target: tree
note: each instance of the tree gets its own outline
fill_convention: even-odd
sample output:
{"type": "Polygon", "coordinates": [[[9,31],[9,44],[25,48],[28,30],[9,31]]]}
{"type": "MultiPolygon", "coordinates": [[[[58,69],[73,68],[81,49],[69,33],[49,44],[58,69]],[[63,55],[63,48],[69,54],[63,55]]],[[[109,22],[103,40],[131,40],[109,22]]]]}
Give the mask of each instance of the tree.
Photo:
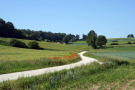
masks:
{"type": "Polygon", "coordinates": [[[91,30],[88,34],[86,42],[87,42],[88,46],[93,46],[91,47],[95,49],[96,47],[96,43],[97,35],[94,30],[91,30]]]}
{"type": "Polygon", "coordinates": [[[6,36],[6,32],[7,28],[6,30],[6,24],[4,20],[0,18],[0,37],[5,37],[6,36]]]}
{"type": "Polygon", "coordinates": [[[79,40],[80,36],[78,34],[75,36],[76,40],[79,40]]]}
{"type": "Polygon", "coordinates": [[[75,35],[69,34],[65,36],[68,37],[69,40],[73,39],[71,38],[76,38],[75,35]]]}
{"type": "Polygon", "coordinates": [[[129,38],[134,38],[134,35],[132,34],[130,34],[126,37],[129,38]]]}
{"type": "Polygon", "coordinates": [[[96,44],[98,46],[101,48],[104,46],[102,45],[106,45],[107,41],[106,37],[102,35],[101,35],[97,37],[96,44]]]}
{"type": "Polygon", "coordinates": [[[7,37],[16,37],[15,33],[15,29],[13,23],[11,22],[7,22],[6,25],[7,29],[6,34],[7,32],[7,37]],[[9,33],[10,33],[10,34],[9,35],[9,33]]]}
{"type": "Polygon", "coordinates": [[[87,35],[82,34],[84,35],[82,35],[83,38],[81,39],[86,40],[87,39],[87,35]]]}
{"type": "Polygon", "coordinates": [[[62,41],[64,41],[62,42],[68,44],[69,40],[68,36],[65,36],[62,41]]]}
{"type": "Polygon", "coordinates": [[[7,22],[6,24],[8,28],[9,29],[13,29],[11,30],[15,29],[13,23],[11,22],[7,22]]]}

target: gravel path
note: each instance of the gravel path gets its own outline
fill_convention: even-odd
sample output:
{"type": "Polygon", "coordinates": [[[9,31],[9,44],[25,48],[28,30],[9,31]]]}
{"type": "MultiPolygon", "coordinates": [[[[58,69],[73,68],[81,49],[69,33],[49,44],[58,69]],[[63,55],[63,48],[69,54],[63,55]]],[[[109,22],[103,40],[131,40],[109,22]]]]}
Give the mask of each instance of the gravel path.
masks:
{"type": "Polygon", "coordinates": [[[82,59],[82,60],[76,63],[66,65],[53,67],[46,68],[34,70],[26,71],[12,73],[6,74],[1,74],[0,77],[0,82],[8,80],[15,80],[19,78],[20,77],[28,77],[32,76],[39,75],[46,73],[58,71],[65,69],[68,69],[83,65],[89,64],[93,62],[99,62],[95,59],[84,56],[82,55],[88,51],[84,51],[80,53],[79,54],[82,59]]]}

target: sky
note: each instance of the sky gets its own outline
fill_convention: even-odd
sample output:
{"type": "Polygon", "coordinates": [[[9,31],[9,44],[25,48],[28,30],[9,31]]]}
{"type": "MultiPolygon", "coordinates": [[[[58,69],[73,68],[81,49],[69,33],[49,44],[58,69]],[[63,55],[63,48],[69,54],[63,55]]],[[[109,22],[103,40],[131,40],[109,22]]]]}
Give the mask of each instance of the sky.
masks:
{"type": "Polygon", "coordinates": [[[70,34],[79,34],[81,38],[83,34],[88,34],[90,30],[94,30],[97,34],[98,35],[104,35],[108,38],[122,38],[127,37],[128,34],[134,34],[135,36],[135,0],[0,0],[0,18],[1,18],[7,22],[8,21],[12,22],[17,29],[29,29],[37,31],[41,30],[44,31],[50,31],[54,33],[60,33],[58,32],[70,34]]]}

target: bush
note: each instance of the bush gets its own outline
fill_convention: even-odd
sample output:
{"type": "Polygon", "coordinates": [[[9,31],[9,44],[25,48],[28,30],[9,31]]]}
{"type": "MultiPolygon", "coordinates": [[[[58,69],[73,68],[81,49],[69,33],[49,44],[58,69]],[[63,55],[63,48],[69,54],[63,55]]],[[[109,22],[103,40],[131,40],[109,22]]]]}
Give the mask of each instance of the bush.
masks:
{"type": "Polygon", "coordinates": [[[129,44],[133,44],[130,42],[126,43],[129,44]]]}
{"type": "Polygon", "coordinates": [[[40,48],[38,42],[34,41],[32,41],[28,43],[28,48],[33,49],[39,49],[40,48]]]}
{"type": "Polygon", "coordinates": [[[109,45],[120,45],[117,43],[112,43],[109,45]]]}
{"type": "Polygon", "coordinates": [[[27,48],[27,45],[25,43],[15,39],[12,39],[10,42],[10,46],[14,47],[27,48]]]}

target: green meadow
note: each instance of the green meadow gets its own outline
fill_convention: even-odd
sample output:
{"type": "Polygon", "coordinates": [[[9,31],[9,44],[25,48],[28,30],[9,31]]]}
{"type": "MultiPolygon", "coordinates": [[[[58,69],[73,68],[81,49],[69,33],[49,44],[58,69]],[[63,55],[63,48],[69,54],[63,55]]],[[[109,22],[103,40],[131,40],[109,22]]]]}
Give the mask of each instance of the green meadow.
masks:
{"type": "MultiPolygon", "coordinates": [[[[135,66],[135,44],[133,43],[135,39],[117,38],[115,39],[108,39],[108,42],[106,47],[102,49],[93,49],[89,47],[86,45],[86,41],[82,41],[72,42],[70,44],[66,45],[57,43],[49,42],[42,42],[44,41],[39,42],[40,46],[45,49],[41,50],[34,50],[30,49],[18,48],[7,46],[1,45],[0,54],[3,58],[4,59],[0,61],[12,61],[16,59],[16,61],[21,61],[28,60],[28,57],[32,60],[34,61],[36,57],[38,59],[44,57],[42,58],[47,58],[57,56],[68,56],[74,54],[72,53],[77,53],[86,50],[89,51],[83,55],[94,58],[98,60],[104,64],[99,64],[95,62],[89,65],[78,67],[72,69],[59,71],[60,72],[50,73],[33,77],[21,78],[17,80],[7,81],[0,83],[0,89],[3,90],[34,90],[32,89],[38,90],[36,89],[45,90],[50,90],[48,89],[57,90],[55,89],[62,90],[66,90],[64,89],[71,90],[84,89],[88,90],[93,89],[98,90],[96,89],[103,90],[121,90],[126,89],[130,90],[135,88],[135,70],[134,72],[135,66]],[[114,41],[120,44],[118,45],[110,45],[111,43],[115,43],[111,41],[114,41]],[[19,58],[18,56],[27,56],[25,57],[19,58]],[[132,44],[127,44],[128,42],[132,42],[132,44]],[[36,54],[38,54],[41,56],[36,56],[36,54]],[[6,58],[8,57],[8,55],[10,59],[6,58]],[[29,55],[33,55],[34,56],[29,56],[29,55]],[[10,51],[12,51],[12,55],[11,53],[10,51]],[[26,53],[23,51],[27,51],[26,53]],[[9,48],[9,50],[6,49],[9,48]],[[11,55],[12,58],[10,58],[11,55]]],[[[30,40],[25,40],[23,41],[27,43],[30,40]]],[[[5,41],[6,41],[10,40],[9,39],[8,37],[5,41]]],[[[79,57],[76,61],[80,60],[79,57]]]]}
{"type": "MultiPolygon", "coordinates": [[[[0,74],[14,72],[28,70],[43,68],[55,66],[67,64],[76,62],[82,59],[78,56],[75,58],[68,59],[62,60],[56,59],[58,60],[52,60],[49,58],[58,57],[62,57],[71,56],[71,55],[79,53],[81,51],[87,50],[91,48],[87,46],[79,46],[81,45],[72,46],[64,44],[56,43],[52,42],[38,41],[39,45],[42,49],[41,50],[33,49],[21,48],[13,47],[9,46],[9,43],[12,38],[0,38],[0,64],[0,74]]],[[[18,39],[19,40],[25,42],[27,44],[32,40],[18,39]]]]}
{"type": "MultiPolygon", "coordinates": [[[[75,46],[71,46],[63,44],[50,42],[38,41],[40,47],[44,49],[42,50],[36,50],[32,49],[18,48],[9,46],[1,45],[0,46],[0,58],[1,56],[0,60],[33,60],[41,58],[46,58],[58,56],[68,56],[72,54],[77,53],[81,51],[88,50],[91,48],[86,45],[82,46],[77,45],[75,46]]],[[[8,43],[11,39],[12,38],[0,38],[1,41],[4,41],[8,43]]],[[[26,44],[30,41],[32,40],[17,39],[20,40],[26,43],[26,44]]]]}

